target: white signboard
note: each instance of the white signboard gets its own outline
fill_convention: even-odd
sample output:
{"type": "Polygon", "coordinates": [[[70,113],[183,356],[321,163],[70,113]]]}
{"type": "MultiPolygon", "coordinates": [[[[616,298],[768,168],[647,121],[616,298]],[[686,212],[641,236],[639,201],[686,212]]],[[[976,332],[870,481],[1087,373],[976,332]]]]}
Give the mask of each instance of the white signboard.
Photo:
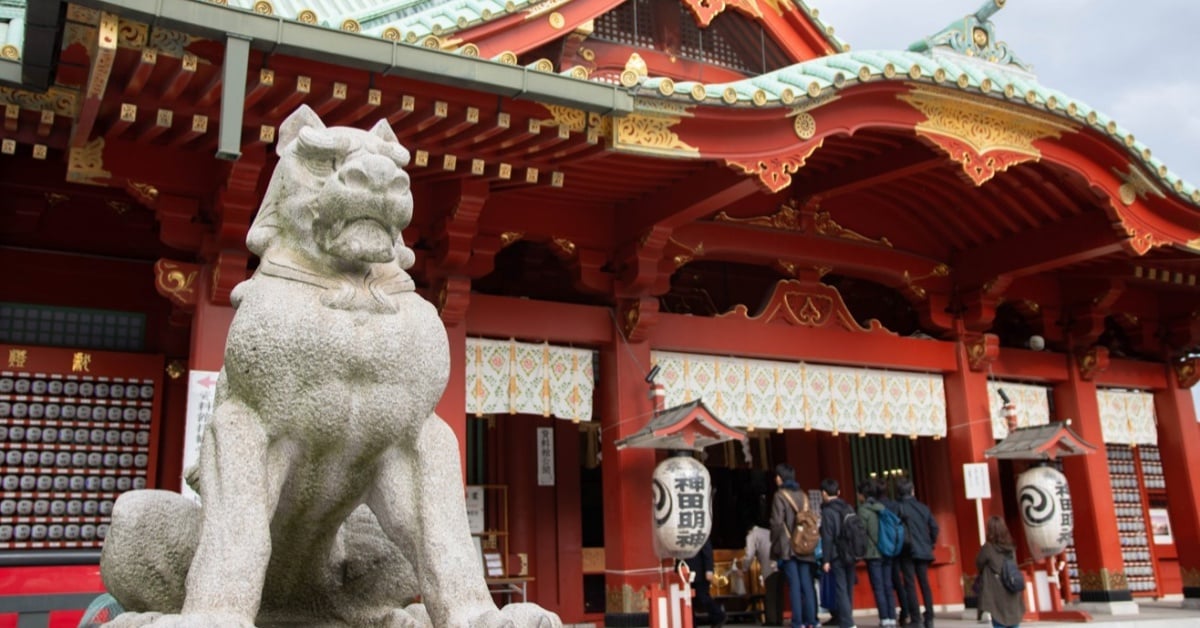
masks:
{"type": "Polygon", "coordinates": [[[536,432],[537,436],[536,446],[537,450],[537,468],[538,486],[555,486],[554,451],[554,429],[550,427],[539,427],[536,432]]]}
{"type": "Polygon", "coordinates": [[[216,384],[219,371],[190,370],[189,377],[183,459],[183,481],[181,487],[181,494],[199,502],[199,496],[186,484],[186,475],[189,469],[198,463],[200,443],[202,439],[205,427],[213,411],[216,384]]]}
{"type": "Polygon", "coordinates": [[[991,499],[991,491],[988,463],[965,463],[963,467],[964,482],[966,495],[966,499],[991,499]]]}
{"type": "Polygon", "coordinates": [[[467,486],[465,495],[466,509],[471,534],[482,534],[485,528],[484,507],[485,503],[484,498],[484,489],[480,486],[467,486]]]}

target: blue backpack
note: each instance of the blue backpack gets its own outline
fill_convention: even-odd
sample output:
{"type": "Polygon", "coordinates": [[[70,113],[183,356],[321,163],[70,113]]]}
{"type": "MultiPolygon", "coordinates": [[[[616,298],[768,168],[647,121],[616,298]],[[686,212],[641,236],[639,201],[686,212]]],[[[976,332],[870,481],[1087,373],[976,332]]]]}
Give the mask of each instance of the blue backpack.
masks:
{"type": "Polygon", "coordinates": [[[886,507],[876,512],[878,518],[879,530],[876,545],[882,557],[894,557],[899,555],[904,547],[905,533],[905,528],[899,517],[892,511],[886,507]]]}

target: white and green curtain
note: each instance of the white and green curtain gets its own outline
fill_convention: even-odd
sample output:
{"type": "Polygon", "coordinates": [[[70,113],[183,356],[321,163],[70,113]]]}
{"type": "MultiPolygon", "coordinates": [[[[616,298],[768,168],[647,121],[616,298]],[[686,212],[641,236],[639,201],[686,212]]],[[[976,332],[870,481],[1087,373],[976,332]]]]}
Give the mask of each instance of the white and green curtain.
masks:
{"type": "Polygon", "coordinates": [[[594,384],[593,351],[541,343],[469,338],[467,342],[466,377],[466,411],[476,416],[488,414],[528,414],[556,417],[576,421],[590,421],[592,417],[592,404],[594,384]]]}

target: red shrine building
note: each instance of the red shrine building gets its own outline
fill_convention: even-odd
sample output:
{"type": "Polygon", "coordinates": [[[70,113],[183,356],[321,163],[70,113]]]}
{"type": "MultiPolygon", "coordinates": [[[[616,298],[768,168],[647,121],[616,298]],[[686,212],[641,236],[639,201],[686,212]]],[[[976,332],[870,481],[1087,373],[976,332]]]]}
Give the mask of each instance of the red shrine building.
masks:
{"type": "MultiPolygon", "coordinates": [[[[665,451],[615,447],[655,416],[645,377],[654,365],[668,408],[697,400],[748,439],[704,451],[715,490],[712,539],[725,561],[738,554],[776,463],[790,462],[805,490],[836,477],[850,500],[860,478],[908,476],[941,525],[931,576],[939,605],[961,609],[975,575],[979,520],[963,465],[985,462],[983,515],[1002,515],[1021,537],[1015,478],[1031,463],[984,456],[1014,428],[1064,423],[1095,452],[1060,460],[1075,514],[1072,546],[1052,560],[1027,562],[1028,575],[1070,608],[1126,613],[1139,599],[1173,597],[1200,604],[1200,486],[1187,461],[1200,459],[1200,429],[1190,390],[1200,376],[1200,190],[1176,176],[1120,122],[1051,87],[999,39],[993,19],[1003,0],[947,11],[906,50],[852,50],[800,0],[527,0],[443,2],[415,0],[5,0],[0,3],[0,95],[5,113],[0,145],[0,458],[0,618],[70,626],[102,587],[96,567],[113,502],[122,491],[145,487],[177,490],[205,419],[231,316],[230,291],[257,268],[244,240],[271,174],[278,126],[300,104],[313,108],[327,124],[367,128],[385,118],[410,152],[415,215],[403,238],[415,251],[417,288],[439,309],[450,339],[453,375],[438,410],[460,437],[473,529],[490,579],[518,582],[520,593],[572,623],[647,626],[650,588],[668,576],[652,549],[651,472],[665,451]],[[1017,408],[1014,425],[1001,413],[1001,388],[1017,408]]],[[[864,573],[854,599],[860,609],[873,607],[864,573]]]]}

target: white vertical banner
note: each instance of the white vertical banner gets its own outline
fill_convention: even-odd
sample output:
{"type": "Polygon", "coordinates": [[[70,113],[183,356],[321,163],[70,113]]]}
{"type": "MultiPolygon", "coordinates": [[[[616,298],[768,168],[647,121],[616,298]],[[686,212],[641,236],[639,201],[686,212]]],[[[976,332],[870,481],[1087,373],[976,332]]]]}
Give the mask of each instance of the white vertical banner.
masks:
{"type": "Polygon", "coordinates": [[[555,486],[554,454],[554,429],[550,427],[537,427],[536,432],[538,486],[555,486]]]}
{"type": "Polygon", "coordinates": [[[966,499],[991,499],[991,492],[989,468],[987,463],[964,463],[963,468],[964,482],[966,495],[966,499]]]}
{"type": "Polygon", "coordinates": [[[471,534],[479,534],[483,533],[485,526],[484,505],[485,507],[484,488],[481,486],[469,485],[466,488],[465,499],[467,516],[471,534]]]}
{"type": "Polygon", "coordinates": [[[200,445],[206,425],[213,411],[216,385],[219,371],[190,370],[189,377],[183,459],[183,481],[181,485],[181,494],[199,502],[199,496],[187,485],[186,476],[189,469],[198,463],[200,445]]]}

